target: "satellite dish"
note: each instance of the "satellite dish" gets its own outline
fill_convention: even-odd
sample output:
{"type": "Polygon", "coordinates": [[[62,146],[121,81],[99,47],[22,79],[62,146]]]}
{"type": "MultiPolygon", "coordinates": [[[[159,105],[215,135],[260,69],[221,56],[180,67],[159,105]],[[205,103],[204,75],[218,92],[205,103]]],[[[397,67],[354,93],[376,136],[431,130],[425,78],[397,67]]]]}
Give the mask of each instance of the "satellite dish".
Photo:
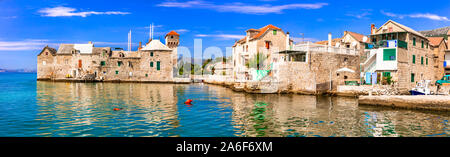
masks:
{"type": "Polygon", "coordinates": [[[367,42],[368,39],[367,36],[364,36],[362,40],[364,41],[362,42],[367,42]]]}

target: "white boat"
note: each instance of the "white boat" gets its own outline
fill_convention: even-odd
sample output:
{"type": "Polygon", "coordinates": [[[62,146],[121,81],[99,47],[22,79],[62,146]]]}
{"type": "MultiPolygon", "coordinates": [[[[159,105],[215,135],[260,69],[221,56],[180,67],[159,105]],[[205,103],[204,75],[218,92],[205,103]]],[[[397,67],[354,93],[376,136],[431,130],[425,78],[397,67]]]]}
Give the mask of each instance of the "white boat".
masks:
{"type": "Polygon", "coordinates": [[[418,82],[415,88],[412,88],[412,90],[410,90],[411,95],[428,95],[432,94],[430,89],[429,88],[430,83],[431,85],[431,80],[423,80],[418,82]]]}

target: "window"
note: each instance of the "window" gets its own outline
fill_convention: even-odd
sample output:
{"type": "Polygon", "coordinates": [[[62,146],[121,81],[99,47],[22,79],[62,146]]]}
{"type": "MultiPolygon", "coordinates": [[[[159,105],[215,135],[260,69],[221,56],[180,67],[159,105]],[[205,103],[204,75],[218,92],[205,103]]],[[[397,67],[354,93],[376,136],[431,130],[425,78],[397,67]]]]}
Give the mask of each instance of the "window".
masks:
{"type": "Polygon", "coordinates": [[[45,55],[48,55],[48,52],[46,52],[45,55]]]}
{"type": "Polygon", "coordinates": [[[153,67],[153,62],[150,62],[150,67],[153,67]]]}
{"type": "Polygon", "coordinates": [[[119,71],[115,71],[116,75],[119,74],[119,71]]]}
{"type": "Polygon", "coordinates": [[[64,59],[66,60],[64,61],[66,65],[69,63],[68,59],[64,59]]]}
{"type": "Polygon", "coordinates": [[[277,35],[277,30],[273,30],[273,35],[277,35]]]}
{"type": "Polygon", "coordinates": [[[150,56],[153,56],[153,52],[152,53],[151,51],[150,56]]]}
{"type": "Polygon", "coordinates": [[[416,46],[416,39],[417,38],[413,37],[413,46],[416,46]]]}
{"type": "Polygon", "coordinates": [[[100,64],[101,66],[105,66],[106,64],[106,62],[105,61],[101,61],[100,64]]]}
{"type": "Polygon", "coordinates": [[[160,61],[157,61],[157,70],[160,70],[160,61]]]}
{"type": "Polygon", "coordinates": [[[424,63],[424,59],[425,58],[421,57],[421,65],[425,64],[424,63]]]}
{"type": "Polygon", "coordinates": [[[422,39],[421,44],[421,48],[424,48],[424,41],[422,39]]]}
{"type": "Polygon", "coordinates": [[[122,61],[119,61],[117,62],[119,67],[123,64],[122,61]]]}
{"type": "Polygon", "coordinates": [[[128,63],[129,67],[133,67],[132,62],[131,61],[128,62],[129,64],[128,63]]]}
{"type": "Polygon", "coordinates": [[[383,60],[386,61],[391,61],[396,60],[396,49],[383,49],[383,60]]]}
{"type": "Polygon", "coordinates": [[[265,47],[268,49],[270,49],[270,41],[265,41],[265,47]]]}
{"type": "Polygon", "coordinates": [[[383,72],[383,77],[389,77],[391,74],[391,72],[383,72]]]}
{"type": "Polygon", "coordinates": [[[173,36],[171,36],[171,39],[173,39],[173,36]]]}
{"type": "Polygon", "coordinates": [[[427,43],[426,46],[427,50],[429,47],[429,43],[427,43]]]}
{"type": "Polygon", "coordinates": [[[44,62],[41,64],[46,65],[46,61],[42,61],[44,62]]]}
{"type": "Polygon", "coordinates": [[[411,73],[411,82],[416,82],[414,80],[415,74],[413,73],[411,73]]]}
{"type": "Polygon", "coordinates": [[[412,59],[412,63],[415,64],[416,56],[414,54],[412,58],[414,59],[412,59]]]}
{"type": "Polygon", "coordinates": [[[428,65],[428,56],[426,59],[426,65],[428,65]]]}
{"type": "Polygon", "coordinates": [[[248,45],[246,45],[246,52],[248,52],[248,45]]]}
{"type": "Polygon", "coordinates": [[[148,77],[148,74],[145,74],[145,77],[148,77]]]}

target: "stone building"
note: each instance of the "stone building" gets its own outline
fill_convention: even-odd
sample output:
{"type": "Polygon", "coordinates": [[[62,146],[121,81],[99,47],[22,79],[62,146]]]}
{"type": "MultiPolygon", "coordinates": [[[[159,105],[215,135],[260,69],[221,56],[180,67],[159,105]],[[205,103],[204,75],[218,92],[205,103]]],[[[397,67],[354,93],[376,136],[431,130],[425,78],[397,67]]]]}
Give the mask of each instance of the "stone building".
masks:
{"type": "Polygon", "coordinates": [[[83,44],[61,44],[57,51],[47,46],[42,51],[37,58],[37,80],[64,80],[81,81],[85,80],[96,81],[109,81],[154,82],[173,82],[173,70],[177,60],[177,48],[179,44],[179,34],[173,31],[166,35],[166,44],[161,43],[161,41],[154,39],[150,39],[148,43],[144,46],[139,46],[138,51],[126,51],[119,49],[112,49],[109,47],[95,47],[93,43],[83,44]]]}
{"type": "Polygon", "coordinates": [[[448,46],[445,40],[444,41],[444,37],[428,37],[428,39],[430,42],[430,48],[432,49],[433,53],[433,59],[435,71],[434,70],[435,75],[435,79],[438,80],[442,78],[444,76],[445,72],[445,68],[443,62],[444,64],[445,58],[445,52],[448,48],[446,47],[448,46]]]}
{"type": "Polygon", "coordinates": [[[366,51],[368,55],[366,60],[362,63],[364,74],[365,83],[379,83],[390,77],[391,79],[397,87],[408,90],[416,85],[416,83],[422,80],[428,80],[435,81],[435,67],[434,65],[443,63],[434,63],[435,54],[433,52],[429,39],[420,33],[408,27],[391,20],[390,20],[377,29],[373,24],[371,27],[371,33],[370,38],[371,44],[367,45],[366,51]]]}
{"type": "Polygon", "coordinates": [[[250,80],[255,79],[250,76],[253,71],[263,69],[269,69],[268,65],[272,62],[272,54],[279,51],[286,50],[291,48],[293,44],[293,40],[289,39],[289,32],[285,32],[281,29],[270,24],[259,29],[249,29],[246,31],[246,35],[243,39],[236,41],[232,48],[233,74],[233,78],[237,80],[250,80]],[[254,66],[251,65],[252,60],[256,60],[257,56],[265,58],[263,62],[261,58],[262,63],[254,66]]]}
{"type": "Polygon", "coordinates": [[[447,42],[446,40],[447,46],[447,50],[445,50],[444,65],[445,63],[444,69],[445,67],[445,73],[446,75],[450,75],[450,29],[447,33],[447,42]]]}

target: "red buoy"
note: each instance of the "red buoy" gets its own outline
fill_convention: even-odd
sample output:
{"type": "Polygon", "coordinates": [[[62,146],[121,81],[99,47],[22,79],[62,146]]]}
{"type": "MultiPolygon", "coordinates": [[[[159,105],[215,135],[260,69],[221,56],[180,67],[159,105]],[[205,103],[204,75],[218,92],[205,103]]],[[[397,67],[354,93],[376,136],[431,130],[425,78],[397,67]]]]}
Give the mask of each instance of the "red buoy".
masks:
{"type": "Polygon", "coordinates": [[[117,111],[119,111],[123,109],[124,108],[115,108],[112,110],[117,111]]]}
{"type": "Polygon", "coordinates": [[[189,99],[185,101],[185,105],[186,104],[192,105],[191,104],[193,100],[191,99],[189,99]]]}

